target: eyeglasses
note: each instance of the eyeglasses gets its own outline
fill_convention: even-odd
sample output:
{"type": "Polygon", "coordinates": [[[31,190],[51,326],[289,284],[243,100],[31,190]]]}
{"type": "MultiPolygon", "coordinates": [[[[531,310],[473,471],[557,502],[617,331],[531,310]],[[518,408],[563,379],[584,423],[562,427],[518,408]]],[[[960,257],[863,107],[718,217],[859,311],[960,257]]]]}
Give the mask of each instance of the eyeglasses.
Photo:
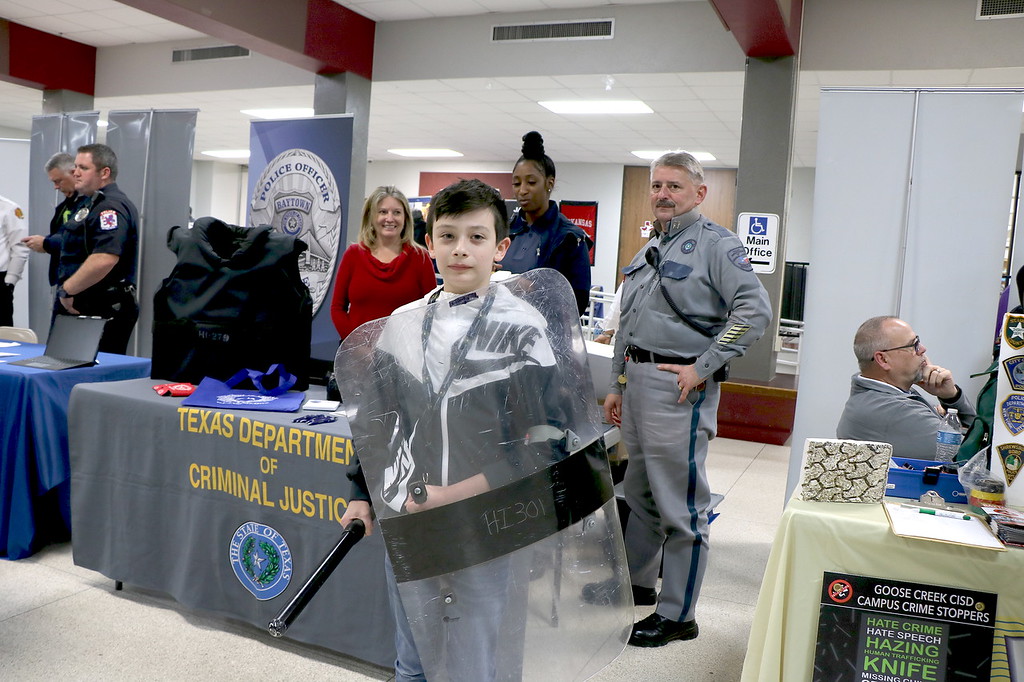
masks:
{"type": "Polygon", "coordinates": [[[919,336],[915,336],[912,342],[905,345],[887,349],[883,349],[878,352],[888,352],[906,349],[913,349],[914,354],[919,354],[921,351],[921,342],[919,336]]]}

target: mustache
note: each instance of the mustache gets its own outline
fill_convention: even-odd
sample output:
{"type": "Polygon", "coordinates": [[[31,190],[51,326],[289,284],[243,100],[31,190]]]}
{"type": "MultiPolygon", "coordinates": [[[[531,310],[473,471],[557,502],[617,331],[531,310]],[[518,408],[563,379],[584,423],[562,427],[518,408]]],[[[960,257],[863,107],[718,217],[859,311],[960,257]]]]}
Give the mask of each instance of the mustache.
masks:
{"type": "Polygon", "coordinates": [[[674,208],[676,203],[666,200],[660,200],[656,203],[656,207],[674,208]]]}

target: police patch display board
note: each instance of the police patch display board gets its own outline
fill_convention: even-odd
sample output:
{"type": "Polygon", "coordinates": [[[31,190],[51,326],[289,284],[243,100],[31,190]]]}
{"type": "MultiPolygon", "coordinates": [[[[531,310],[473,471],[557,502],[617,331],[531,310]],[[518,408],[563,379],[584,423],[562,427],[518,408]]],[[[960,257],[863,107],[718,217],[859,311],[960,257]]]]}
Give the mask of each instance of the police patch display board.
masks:
{"type": "Polygon", "coordinates": [[[311,358],[333,362],[339,338],[330,318],[329,304],[335,276],[345,242],[348,208],[344,200],[349,194],[353,124],[351,114],[287,120],[255,121],[251,122],[249,180],[249,225],[270,224],[277,230],[304,241],[308,248],[300,264],[300,273],[313,299],[311,358]]]}
{"type": "Polygon", "coordinates": [[[1024,315],[1007,313],[1002,324],[995,411],[993,425],[990,467],[993,477],[1005,483],[1006,503],[1010,506],[1024,506],[1024,476],[1018,476],[1024,463],[1024,315]]]}
{"type": "Polygon", "coordinates": [[[823,575],[813,680],[817,682],[938,682],[970,679],[989,680],[992,659],[997,595],[992,593],[829,572],[823,575]]]}

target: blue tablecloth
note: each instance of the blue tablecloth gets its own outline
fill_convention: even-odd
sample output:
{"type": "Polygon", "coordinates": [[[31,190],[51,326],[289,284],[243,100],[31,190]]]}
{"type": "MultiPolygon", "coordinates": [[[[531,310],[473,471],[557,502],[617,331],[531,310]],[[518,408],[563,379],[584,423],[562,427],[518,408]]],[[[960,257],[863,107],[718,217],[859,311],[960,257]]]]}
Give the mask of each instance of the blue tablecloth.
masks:
{"type": "MultiPolygon", "coordinates": [[[[150,372],[150,359],[100,353],[95,366],[58,371],[44,370],[7,364],[12,360],[42,355],[46,347],[36,344],[0,347],[0,353],[14,353],[18,356],[0,356],[0,558],[17,559],[30,555],[48,540],[66,538],[70,525],[69,471],[67,409],[72,388],[79,383],[114,381],[147,377],[150,372]]],[[[110,417],[96,415],[97,420],[110,417]]]]}

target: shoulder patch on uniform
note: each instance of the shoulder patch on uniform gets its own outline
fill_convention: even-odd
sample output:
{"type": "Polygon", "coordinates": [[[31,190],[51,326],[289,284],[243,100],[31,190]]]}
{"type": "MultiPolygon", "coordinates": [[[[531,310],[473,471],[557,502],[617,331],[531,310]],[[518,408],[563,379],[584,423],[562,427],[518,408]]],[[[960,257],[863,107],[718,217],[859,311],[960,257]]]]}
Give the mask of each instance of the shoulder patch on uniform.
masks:
{"type": "Polygon", "coordinates": [[[724,345],[734,343],[750,329],[750,325],[742,324],[735,324],[716,340],[720,345],[724,345]]]}
{"type": "Polygon", "coordinates": [[[118,226],[118,213],[114,210],[105,210],[100,213],[99,217],[100,229],[106,231],[116,229],[118,226]]]}
{"type": "Polygon", "coordinates": [[[711,221],[707,221],[704,227],[707,230],[721,237],[735,236],[735,233],[728,229],[711,221]]]}
{"type": "Polygon", "coordinates": [[[727,256],[734,265],[742,270],[751,271],[752,267],[747,256],[745,247],[739,246],[732,249],[727,253],[727,256]]]}
{"type": "Polygon", "coordinates": [[[22,219],[24,218],[24,214],[20,207],[15,207],[14,213],[17,218],[22,219]]]}

